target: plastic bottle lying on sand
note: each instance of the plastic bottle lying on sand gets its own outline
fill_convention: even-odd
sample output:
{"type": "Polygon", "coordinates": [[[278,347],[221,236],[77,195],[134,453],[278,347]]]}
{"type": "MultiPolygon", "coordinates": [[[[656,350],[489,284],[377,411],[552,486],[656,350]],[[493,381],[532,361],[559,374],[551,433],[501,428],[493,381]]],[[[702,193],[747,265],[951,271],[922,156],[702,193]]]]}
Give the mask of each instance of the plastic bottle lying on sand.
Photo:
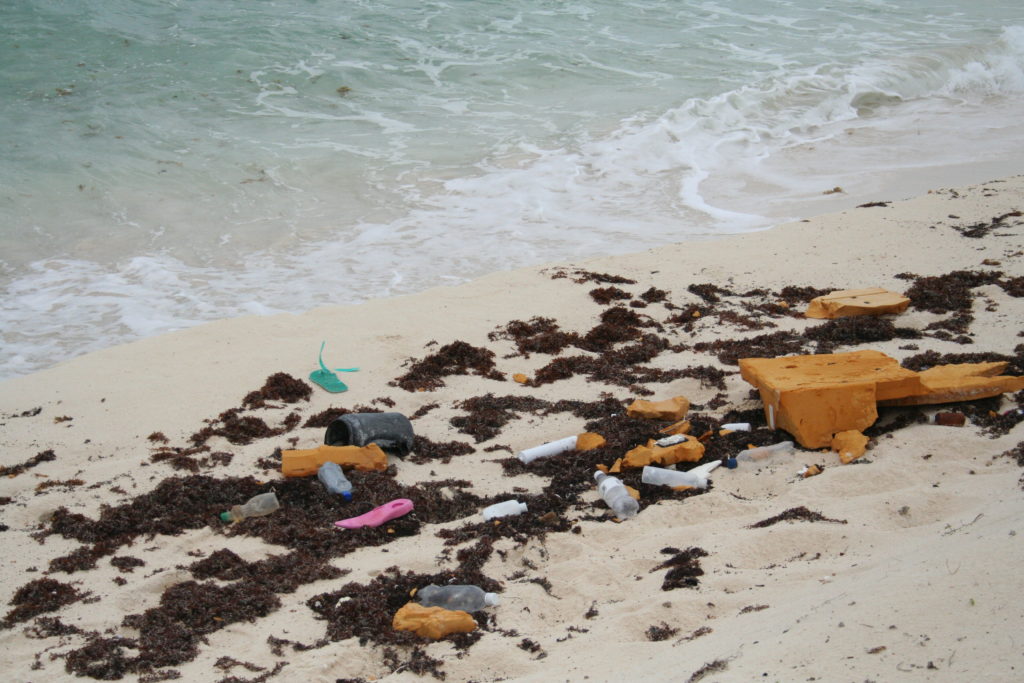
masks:
{"type": "Polygon", "coordinates": [[[598,470],[594,475],[600,494],[602,498],[620,520],[626,520],[636,516],[639,510],[639,504],[629,493],[622,482],[618,478],[608,475],[598,470]]]}
{"type": "Polygon", "coordinates": [[[432,584],[418,590],[414,597],[417,602],[425,607],[439,607],[450,610],[459,610],[469,612],[474,612],[499,603],[499,596],[495,593],[486,592],[477,586],[469,585],[455,585],[439,586],[432,584]]]}
{"type": "Polygon", "coordinates": [[[708,484],[708,474],[722,463],[719,461],[713,461],[685,472],[654,466],[647,466],[643,467],[641,481],[646,484],[671,486],[669,487],[688,486],[706,489],[708,484]]]}
{"type": "Polygon", "coordinates": [[[517,456],[525,465],[539,458],[547,457],[569,451],[575,449],[577,444],[577,435],[573,435],[556,441],[550,442],[528,449],[520,451],[517,456]]]}
{"type": "Polygon", "coordinates": [[[244,504],[233,506],[229,511],[221,513],[221,520],[227,522],[237,522],[250,517],[255,517],[267,515],[277,510],[280,506],[275,493],[273,491],[261,494],[252,498],[244,504]]]}
{"type": "Polygon", "coordinates": [[[762,463],[770,458],[778,455],[787,454],[793,451],[794,445],[792,441],[784,441],[771,445],[749,449],[740,453],[735,457],[727,459],[726,466],[731,469],[735,468],[740,462],[751,462],[762,463]]]}
{"type": "Polygon", "coordinates": [[[522,514],[527,511],[527,505],[517,500],[509,500],[486,507],[482,512],[483,516],[486,521],[502,517],[522,514]]]}
{"type": "Polygon", "coordinates": [[[328,461],[320,466],[317,473],[317,477],[330,493],[342,496],[345,501],[352,501],[352,485],[345,475],[341,467],[337,463],[328,461]]]}

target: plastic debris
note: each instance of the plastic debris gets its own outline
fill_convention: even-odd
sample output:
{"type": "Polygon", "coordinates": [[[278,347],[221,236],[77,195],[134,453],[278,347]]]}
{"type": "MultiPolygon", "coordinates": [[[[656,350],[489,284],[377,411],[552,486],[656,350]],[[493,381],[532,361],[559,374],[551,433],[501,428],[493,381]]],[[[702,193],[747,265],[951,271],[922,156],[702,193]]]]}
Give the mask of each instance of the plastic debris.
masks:
{"type": "Polygon", "coordinates": [[[334,522],[335,526],[346,529],[356,529],[366,527],[377,527],[389,521],[405,515],[414,509],[413,501],[403,498],[393,500],[362,515],[334,522]]]}
{"type": "Polygon", "coordinates": [[[640,399],[635,400],[627,409],[627,415],[631,417],[660,420],[680,421],[689,409],[690,403],[688,399],[682,396],[677,396],[672,398],[660,401],[651,401],[640,399]]]}
{"type": "Polygon", "coordinates": [[[413,598],[424,607],[439,607],[450,610],[460,610],[466,612],[475,612],[499,604],[500,599],[497,593],[487,592],[477,586],[460,584],[440,586],[432,584],[418,590],[413,598]]]}
{"type": "Polygon", "coordinates": [[[251,517],[265,516],[279,509],[280,505],[275,493],[272,491],[255,496],[242,505],[238,505],[234,506],[228,511],[221,513],[220,517],[223,522],[238,522],[251,517]]]}
{"type": "Polygon", "coordinates": [[[620,520],[627,520],[636,516],[639,510],[639,504],[629,493],[620,479],[610,476],[598,470],[594,475],[600,494],[602,498],[620,520]]]}
{"type": "Polygon", "coordinates": [[[643,467],[647,465],[669,465],[681,462],[697,462],[703,458],[705,447],[697,438],[687,435],[682,435],[682,440],[667,446],[658,446],[658,441],[650,440],[645,444],[634,448],[627,452],[621,463],[621,467],[626,469],[643,467]]]}
{"type": "Polygon", "coordinates": [[[812,299],[805,314],[809,318],[830,319],[866,315],[896,314],[905,311],[910,302],[909,298],[901,294],[876,287],[859,289],[834,291],[829,294],[812,299]]]}
{"type": "Polygon", "coordinates": [[[464,633],[474,631],[478,625],[469,613],[459,610],[450,610],[439,607],[425,607],[417,603],[411,602],[399,609],[393,617],[392,626],[395,630],[413,631],[418,635],[436,640],[452,633],[464,633]]]}
{"type": "Polygon", "coordinates": [[[857,430],[847,430],[835,434],[831,442],[831,448],[838,454],[840,459],[843,464],[847,464],[860,457],[866,452],[866,447],[869,440],[868,437],[857,430]]]}
{"type": "Polygon", "coordinates": [[[382,471],[387,469],[387,456],[376,443],[365,446],[331,446],[323,445],[313,449],[287,450],[282,451],[282,474],[286,477],[310,476],[316,473],[325,462],[334,462],[344,468],[354,469],[362,471],[382,471]]]}
{"type": "Polygon", "coordinates": [[[486,507],[482,512],[485,521],[489,521],[502,517],[519,515],[527,511],[527,505],[517,500],[508,500],[486,507]]]}

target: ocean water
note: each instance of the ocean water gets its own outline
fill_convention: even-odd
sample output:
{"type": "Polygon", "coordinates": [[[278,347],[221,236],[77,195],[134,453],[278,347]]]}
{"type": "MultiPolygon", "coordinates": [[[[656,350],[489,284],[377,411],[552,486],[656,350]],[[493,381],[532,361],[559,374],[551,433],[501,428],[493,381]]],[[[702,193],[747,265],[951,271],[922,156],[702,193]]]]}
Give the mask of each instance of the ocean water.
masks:
{"type": "Polygon", "coordinates": [[[769,228],[780,221],[836,210],[907,187],[921,193],[968,167],[980,174],[1024,159],[1024,5],[1017,0],[506,0],[9,0],[0,5],[0,378],[25,374],[92,350],[225,317],[293,311],[407,293],[524,265],[641,250],[657,245],[769,228]]]}

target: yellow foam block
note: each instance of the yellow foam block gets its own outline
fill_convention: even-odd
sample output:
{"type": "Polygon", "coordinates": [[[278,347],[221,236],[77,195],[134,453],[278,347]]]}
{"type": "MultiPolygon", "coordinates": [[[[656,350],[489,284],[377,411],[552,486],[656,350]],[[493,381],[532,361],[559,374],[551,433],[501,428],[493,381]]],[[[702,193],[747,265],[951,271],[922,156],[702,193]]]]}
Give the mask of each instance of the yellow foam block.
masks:
{"type": "Polygon", "coordinates": [[[805,313],[805,317],[830,319],[866,315],[878,315],[904,312],[911,301],[904,295],[876,287],[859,289],[834,291],[829,294],[812,299],[805,313]]]}
{"type": "Polygon", "coordinates": [[[365,446],[334,446],[322,445],[313,449],[289,450],[282,451],[282,474],[287,477],[309,476],[316,474],[320,466],[329,461],[339,464],[342,468],[366,471],[382,471],[387,469],[387,457],[377,444],[372,443],[365,446]]]}
{"type": "Polygon", "coordinates": [[[393,629],[398,630],[412,631],[418,635],[434,639],[439,639],[451,633],[458,633],[471,632],[477,628],[477,624],[471,615],[465,611],[449,610],[439,607],[425,607],[417,603],[411,602],[405,605],[396,612],[393,618],[393,629]]]}

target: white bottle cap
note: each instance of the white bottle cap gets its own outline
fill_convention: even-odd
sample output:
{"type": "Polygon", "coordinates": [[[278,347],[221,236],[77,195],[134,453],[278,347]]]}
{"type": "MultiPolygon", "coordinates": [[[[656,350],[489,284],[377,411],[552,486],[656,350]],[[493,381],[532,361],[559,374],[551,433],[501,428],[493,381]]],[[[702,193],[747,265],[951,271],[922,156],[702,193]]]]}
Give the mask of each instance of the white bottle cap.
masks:
{"type": "Polygon", "coordinates": [[[491,592],[486,592],[484,595],[484,601],[486,605],[490,606],[494,606],[500,604],[500,599],[498,594],[491,592]]]}

